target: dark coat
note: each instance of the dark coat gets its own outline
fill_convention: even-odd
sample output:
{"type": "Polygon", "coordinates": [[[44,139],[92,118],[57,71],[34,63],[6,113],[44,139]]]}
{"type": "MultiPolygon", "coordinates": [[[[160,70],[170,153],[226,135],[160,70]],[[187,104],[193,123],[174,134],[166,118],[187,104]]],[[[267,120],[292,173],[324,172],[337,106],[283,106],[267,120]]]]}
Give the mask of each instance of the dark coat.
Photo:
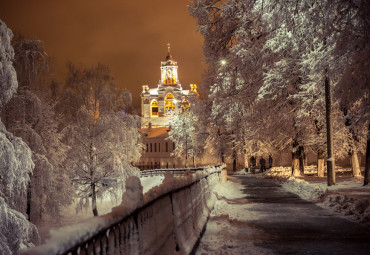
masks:
{"type": "Polygon", "coordinates": [[[261,166],[265,166],[266,164],[266,160],[263,158],[261,158],[260,161],[259,161],[261,166]]]}

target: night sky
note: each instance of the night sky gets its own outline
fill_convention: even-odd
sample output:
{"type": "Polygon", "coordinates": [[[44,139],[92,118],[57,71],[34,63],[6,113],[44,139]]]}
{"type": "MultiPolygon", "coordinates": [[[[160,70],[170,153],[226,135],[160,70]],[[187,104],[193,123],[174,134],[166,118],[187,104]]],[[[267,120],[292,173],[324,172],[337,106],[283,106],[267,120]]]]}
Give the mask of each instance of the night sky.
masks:
{"type": "Polygon", "coordinates": [[[117,86],[129,89],[132,93],[135,107],[139,109],[142,85],[146,84],[152,87],[156,87],[160,78],[160,62],[165,59],[167,52],[167,43],[171,43],[171,52],[179,67],[179,79],[184,89],[189,89],[189,83],[201,84],[201,75],[204,69],[202,50],[202,37],[196,30],[196,20],[189,15],[187,7],[189,0],[110,0],[106,1],[90,0],[65,0],[61,1],[39,0],[0,0],[0,17],[14,33],[20,32],[28,38],[37,39],[44,41],[46,51],[53,60],[58,80],[64,83],[67,60],[77,65],[89,67],[101,63],[108,65],[116,79],[117,86]]]}

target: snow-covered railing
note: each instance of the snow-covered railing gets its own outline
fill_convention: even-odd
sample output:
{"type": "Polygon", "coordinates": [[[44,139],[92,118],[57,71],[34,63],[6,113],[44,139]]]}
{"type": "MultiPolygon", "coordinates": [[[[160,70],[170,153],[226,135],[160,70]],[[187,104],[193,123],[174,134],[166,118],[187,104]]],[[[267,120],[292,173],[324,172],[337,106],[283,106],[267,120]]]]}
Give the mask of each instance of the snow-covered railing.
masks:
{"type": "Polygon", "coordinates": [[[164,179],[162,185],[153,188],[144,195],[142,193],[142,188],[139,177],[130,177],[126,183],[126,191],[123,195],[121,205],[114,208],[111,213],[101,216],[92,218],[89,222],[82,223],[71,226],[67,226],[51,232],[51,238],[47,240],[46,244],[23,251],[22,255],[60,254],[190,254],[203,230],[215,200],[212,190],[213,186],[221,180],[225,166],[215,166],[204,168],[191,174],[188,170],[184,176],[174,178],[172,173],[164,173],[164,179]]]}
{"type": "Polygon", "coordinates": [[[141,177],[155,176],[162,175],[169,172],[173,174],[175,176],[183,176],[186,171],[190,171],[193,173],[197,172],[198,171],[203,171],[204,168],[191,168],[187,169],[161,169],[145,170],[141,171],[141,177]]]}

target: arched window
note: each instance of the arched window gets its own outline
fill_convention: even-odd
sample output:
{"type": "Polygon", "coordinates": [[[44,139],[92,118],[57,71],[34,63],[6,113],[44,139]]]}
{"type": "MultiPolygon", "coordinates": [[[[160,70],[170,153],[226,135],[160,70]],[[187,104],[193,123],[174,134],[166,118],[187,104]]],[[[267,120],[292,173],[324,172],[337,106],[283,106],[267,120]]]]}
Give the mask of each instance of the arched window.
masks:
{"type": "Polygon", "coordinates": [[[151,104],[151,117],[158,117],[158,102],[155,100],[153,100],[151,104]]]}
{"type": "Polygon", "coordinates": [[[174,115],[175,111],[175,105],[174,100],[175,100],[174,96],[170,93],[169,92],[166,96],[164,102],[165,100],[165,116],[170,116],[174,115]]]}

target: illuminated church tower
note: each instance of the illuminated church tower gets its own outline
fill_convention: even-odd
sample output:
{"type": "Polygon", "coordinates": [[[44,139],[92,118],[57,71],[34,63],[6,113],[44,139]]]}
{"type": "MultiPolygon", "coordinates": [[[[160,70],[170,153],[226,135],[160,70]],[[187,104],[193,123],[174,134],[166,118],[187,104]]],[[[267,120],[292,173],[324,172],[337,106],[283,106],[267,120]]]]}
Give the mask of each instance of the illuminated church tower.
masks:
{"type": "Polygon", "coordinates": [[[161,84],[164,85],[177,85],[178,81],[178,74],[177,70],[178,70],[177,62],[173,60],[170,51],[170,44],[167,44],[168,48],[168,53],[165,61],[161,62],[161,84]]]}
{"type": "Polygon", "coordinates": [[[166,127],[169,123],[169,117],[179,114],[185,108],[189,107],[189,102],[188,97],[197,94],[195,84],[191,84],[191,90],[183,90],[180,83],[178,75],[178,67],[177,62],[173,60],[170,50],[170,44],[168,44],[168,52],[164,62],[163,60],[160,67],[161,73],[161,79],[157,87],[158,88],[150,89],[148,85],[143,85],[143,90],[141,96],[141,105],[142,127],[166,127]]]}

